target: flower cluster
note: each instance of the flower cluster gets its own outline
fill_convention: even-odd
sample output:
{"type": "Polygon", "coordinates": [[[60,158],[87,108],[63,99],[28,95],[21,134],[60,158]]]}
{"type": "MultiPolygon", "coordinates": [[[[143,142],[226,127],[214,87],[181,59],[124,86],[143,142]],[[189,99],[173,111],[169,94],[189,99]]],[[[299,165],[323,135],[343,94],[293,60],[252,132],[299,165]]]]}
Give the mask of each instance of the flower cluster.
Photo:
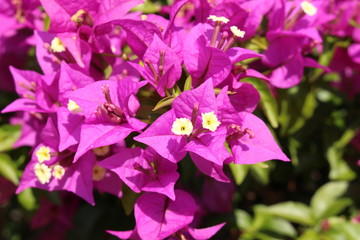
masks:
{"type": "MultiPolygon", "coordinates": [[[[200,1],[180,0],[162,10],[169,18],[154,14],[143,15],[140,11],[130,11],[143,1],[97,1],[81,0],[70,3],[64,0],[4,1],[6,11],[1,10],[1,17],[11,19],[1,31],[11,34],[0,39],[3,47],[13,46],[12,38],[22,38],[24,50],[35,46],[35,55],[41,71],[22,70],[15,67],[9,67],[19,98],[5,108],[2,113],[19,112],[23,131],[15,146],[32,146],[32,156],[24,171],[17,193],[31,187],[49,190],[64,190],[74,193],[94,206],[93,189],[122,197],[123,184],[140,195],[134,206],[135,228],[130,231],[108,231],[112,234],[124,239],[208,239],[222,227],[224,223],[204,229],[196,229],[195,218],[200,206],[197,198],[177,183],[185,169],[179,169],[179,163],[190,159],[204,177],[216,181],[230,184],[231,180],[228,164],[253,164],[274,159],[290,161],[280,148],[266,124],[253,113],[260,99],[257,89],[245,79],[258,78],[271,89],[292,87],[300,83],[306,67],[314,67],[329,71],[313,59],[313,52],[322,52],[322,33],[328,31],[341,35],[356,34],[354,29],[345,29],[332,21],[341,11],[332,13],[330,4],[343,5],[357,2],[335,3],[328,1],[200,1]],[[262,22],[267,22],[266,31],[262,29],[262,22]],[[251,50],[243,46],[255,46],[251,50]]],[[[359,64],[359,45],[354,43],[349,51],[353,61],[359,64]]]]}

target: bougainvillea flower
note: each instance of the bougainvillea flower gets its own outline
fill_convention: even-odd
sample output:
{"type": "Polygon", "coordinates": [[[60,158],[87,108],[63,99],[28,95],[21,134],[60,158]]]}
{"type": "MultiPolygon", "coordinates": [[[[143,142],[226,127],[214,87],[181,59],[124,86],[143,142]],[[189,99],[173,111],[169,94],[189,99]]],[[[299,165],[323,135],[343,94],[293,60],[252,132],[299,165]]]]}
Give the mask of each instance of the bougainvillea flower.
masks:
{"type": "Polygon", "coordinates": [[[133,131],[139,131],[147,125],[134,117],[139,107],[139,103],[135,95],[140,87],[144,86],[147,82],[135,82],[127,78],[118,81],[98,81],[83,88],[78,89],[72,92],[67,95],[68,99],[74,102],[81,110],[81,114],[85,115],[86,123],[81,125],[80,142],[75,157],[75,161],[86,152],[91,149],[113,144],[123,140],[133,131]]]}
{"type": "Polygon", "coordinates": [[[137,64],[129,62],[134,68],[138,70],[141,75],[156,89],[161,96],[165,96],[165,90],[171,88],[175,85],[176,81],[180,78],[182,70],[181,66],[181,62],[178,61],[178,58],[174,50],[169,47],[155,34],[154,35],[153,40],[149,46],[144,54],[143,59],[145,67],[144,68],[137,64]]]}
{"type": "Polygon", "coordinates": [[[226,223],[222,223],[217,225],[205,228],[199,229],[188,227],[183,228],[183,229],[175,234],[175,235],[179,237],[179,238],[171,238],[168,240],[176,240],[180,238],[185,235],[186,239],[202,240],[211,239],[225,224],[226,223]]]}
{"type": "Polygon", "coordinates": [[[90,47],[88,43],[81,39],[79,33],[74,33],[52,34],[47,32],[35,31],[36,43],[36,55],[38,62],[42,69],[45,74],[51,74],[59,70],[62,62],[63,61],[70,64],[76,64],[80,67],[84,69],[88,72],[90,71],[90,64],[92,53],[90,47]]]}
{"type": "Polygon", "coordinates": [[[138,198],[135,204],[134,211],[136,223],[136,228],[132,231],[119,232],[117,231],[107,231],[111,234],[123,239],[152,239],[156,240],[164,239],[175,233],[190,224],[194,217],[197,206],[190,194],[182,190],[175,190],[175,199],[174,201],[161,194],[155,193],[145,193],[138,198]]]}
{"type": "Polygon", "coordinates": [[[252,112],[255,110],[260,99],[260,95],[259,93],[253,85],[249,83],[240,82],[236,82],[236,83],[233,89],[231,89],[232,94],[229,95],[230,102],[235,109],[239,112],[243,111],[252,112]]]}
{"type": "Polygon", "coordinates": [[[252,164],[269,160],[276,159],[286,161],[290,161],[280,148],[265,123],[260,119],[251,113],[245,112],[239,112],[229,103],[230,101],[227,96],[226,89],[225,87],[218,96],[219,101],[224,102],[219,109],[219,116],[224,127],[227,127],[227,135],[226,140],[229,144],[232,151],[234,164],[252,164]]]}
{"type": "Polygon", "coordinates": [[[79,26],[84,25],[95,26],[107,23],[113,20],[122,18],[129,10],[139,4],[144,2],[140,0],[132,1],[128,0],[114,1],[104,0],[106,1],[90,1],[82,0],[75,3],[67,0],[53,0],[49,1],[41,0],[42,5],[49,16],[51,20],[50,23],[49,31],[58,33],[65,32],[75,32],[79,26]]]}
{"type": "Polygon", "coordinates": [[[183,49],[184,59],[184,63],[188,72],[189,72],[193,79],[193,85],[196,86],[201,83],[208,79],[212,80],[214,85],[217,85],[223,81],[227,76],[230,72],[231,68],[231,63],[226,53],[217,48],[210,46],[210,42],[212,38],[213,28],[210,24],[198,24],[192,28],[185,40],[187,47],[183,49]]]}
{"type": "Polygon", "coordinates": [[[194,162],[202,172],[215,178],[220,181],[229,181],[222,171],[223,162],[230,156],[223,144],[226,136],[226,129],[217,129],[220,123],[216,118],[217,108],[215,94],[213,88],[212,81],[210,79],[194,90],[182,92],[173,102],[173,109],[167,112],[160,117],[147,129],[141,134],[134,139],[150,146],[162,156],[174,162],[178,162],[185,156],[186,152],[189,152],[194,162]],[[210,113],[211,118],[204,122],[205,113],[210,113]],[[211,125],[217,126],[212,129],[212,127],[207,128],[206,123],[208,120],[211,125]],[[179,129],[174,128],[179,123],[179,129]]]}
{"type": "Polygon", "coordinates": [[[13,144],[14,149],[15,148],[23,146],[30,146],[34,147],[36,144],[37,146],[36,141],[38,133],[44,126],[46,122],[46,117],[44,114],[32,112],[22,112],[17,114],[17,116],[13,117],[10,121],[12,125],[21,125],[21,132],[20,136],[17,141],[13,144]]]}
{"type": "Polygon", "coordinates": [[[354,49],[349,49],[338,47],[336,47],[334,51],[334,55],[331,62],[329,66],[330,69],[339,73],[341,77],[341,81],[337,82],[333,82],[332,84],[348,95],[353,100],[360,90],[360,81],[358,80],[360,75],[360,65],[356,61],[356,55],[354,49]]]}
{"type": "Polygon", "coordinates": [[[74,153],[69,151],[58,152],[57,148],[58,144],[58,134],[56,128],[55,129],[56,124],[50,117],[42,132],[41,139],[41,144],[37,146],[34,150],[31,160],[26,167],[23,174],[19,185],[17,189],[17,194],[27,188],[32,187],[43,189],[50,191],[59,190],[65,190],[74,193],[90,203],[90,204],[94,204],[93,193],[92,195],[93,183],[93,167],[95,164],[96,159],[94,154],[90,152],[86,154],[76,163],[72,163],[74,155],[74,153]]]}
{"type": "Polygon", "coordinates": [[[150,22],[141,20],[124,19],[122,20],[117,20],[112,22],[113,24],[121,26],[127,34],[127,42],[129,46],[134,53],[141,58],[145,52],[152,42],[154,35],[162,36],[162,35],[158,27],[154,24],[150,22]]]}
{"type": "Polygon", "coordinates": [[[231,1],[222,1],[213,8],[210,12],[211,15],[221,16],[225,17],[229,20],[228,24],[223,29],[228,31],[230,26],[237,26],[244,30],[246,33],[244,40],[250,39],[255,33],[261,22],[262,18],[271,7],[272,6],[271,2],[264,3],[264,0],[260,1],[245,1],[241,2],[231,1]]]}
{"type": "Polygon", "coordinates": [[[101,161],[99,165],[108,169],[116,173],[122,180],[129,187],[135,192],[147,191],[148,192],[157,192],[165,195],[171,199],[175,200],[174,186],[180,175],[176,172],[177,166],[176,164],[165,159],[149,148],[144,151],[139,148],[134,148],[130,149],[123,149],[118,153],[111,156],[101,161]]]}
{"type": "Polygon", "coordinates": [[[3,113],[7,112],[20,111],[25,111],[42,113],[46,113],[55,111],[57,107],[56,100],[58,95],[56,85],[54,88],[53,83],[56,84],[53,80],[54,80],[55,75],[42,76],[38,73],[33,71],[23,70],[19,70],[14,68],[10,68],[14,78],[15,82],[16,91],[21,97],[13,102],[4,109],[2,111],[3,113]]]}

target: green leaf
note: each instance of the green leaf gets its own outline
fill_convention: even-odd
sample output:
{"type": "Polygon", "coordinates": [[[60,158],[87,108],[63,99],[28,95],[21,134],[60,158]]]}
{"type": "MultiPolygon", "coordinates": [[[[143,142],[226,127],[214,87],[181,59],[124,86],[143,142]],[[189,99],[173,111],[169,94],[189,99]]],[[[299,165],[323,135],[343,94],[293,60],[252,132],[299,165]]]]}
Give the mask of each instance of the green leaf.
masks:
{"type": "Polygon", "coordinates": [[[261,205],[257,205],[254,207],[255,215],[254,220],[252,225],[255,231],[258,232],[259,230],[262,231],[272,232],[281,235],[285,236],[292,237],[296,236],[296,231],[294,227],[292,226],[290,222],[282,218],[276,217],[271,214],[266,213],[266,210],[267,206],[261,205]]]}
{"type": "Polygon", "coordinates": [[[262,227],[261,229],[276,233],[280,235],[286,236],[289,237],[295,237],[296,235],[296,231],[295,229],[290,222],[284,219],[275,217],[269,217],[262,227]]]}
{"type": "Polygon", "coordinates": [[[265,114],[273,128],[277,128],[278,126],[278,106],[276,100],[272,94],[269,88],[265,82],[259,79],[255,78],[246,78],[242,81],[253,84],[254,87],[259,91],[261,98],[260,103],[264,110],[265,114]]]}
{"type": "Polygon", "coordinates": [[[17,140],[20,136],[21,125],[15,125],[5,124],[0,127],[0,152],[11,150],[13,145],[17,140]]]}
{"type": "Polygon", "coordinates": [[[259,163],[255,164],[251,164],[250,167],[250,171],[251,173],[260,183],[265,185],[269,183],[269,178],[270,170],[269,166],[263,163],[259,163]]]}
{"type": "Polygon", "coordinates": [[[15,162],[13,162],[11,158],[6,154],[0,153],[0,175],[4,176],[7,179],[16,185],[18,185],[19,181],[17,174],[17,168],[15,162]]]}
{"type": "MultiPolygon", "coordinates": [[[[348,183],[344,181],[341,181],[337,182],[330,182],[324,185],[318,189],[312,198],[311,201],[310,205],[312,210],[313,215],[317,220],[322,219],[325,215],[325,214],[333,204],[335,201],[337,199],[345,193],[348,187],[348,183]]],[[[345,204],[346,206],[346,201],[345,204]]]]}
{"type": "Polygon", "coordinates": [[[153,111],[155,111],[164,107],[169,106],[171,105],[175,98],[174,96],[168,96],[170,97],[166,97],[160,100],[152,110],[153,111]]]}
{"type": "Polygon", "coordinates": [[[308,229],[296,240],[317,240],[321,239],[319,233],[312,229],[308,229]]]}
{"type": "Polygon", "coordinates": [[[133,192],[130,188],[125,185],[123,187],[123,195],[121,199],[121,202],[124,209],[126,215],[130,215],[132,212],[134,208],[134,205],[137,199],[140,195],[140,194],[133,192]]]}
{"type": "Polygon", "coordinates": [[[109,64],[107,64],[104,68],[103,73],[104,71],[104,79],[108,79],[111,75],[113,70],[111,65],[109,64]]]}
{"type": "Polygon", "coordinates": [[[24,190],[19,194],[17,196],[19,202],[25,209],[31,211],[29,210],[34,210],[36,207],[36,199],[31,188],[28,188],[24,190]]]}
{"type": "Polygon", "coordinates": [[[329,217],[334,216],[342,212],[346,208],[352,205],[353,203],[352,199],[348,198],[343,198],[335,200],[328,208],[327,211],[324,212],[323,218],[325,218],[329,217]]]}
{"type": "Polygon", "coordinates": [[[251,227],[252,219],[250,215],[245,211],[240,209],[236,209],[234,215],[235,213],[236,223],[239,229],[243,230],[248,229],[251,227]]]}
{"type": "Polygon", "coordinates": [[[354,138],[357,133],[357,129],[355,128],[349,128],[345,130],[345,131],[339,140],[336,141],[333,145],[334,147],[339,149],[344,148],[348,145],[350,141],[354,138]]]}
{"type": "Polygon", "coordinates": [[[158,3],[153,3],[153,2],[149,0],[145,0],[143,4],[138,5],[131,10],[132,11],[139,11],[143,13],[143,14],[147,14],[159,12],[161,8],[161,5],[158,3]]]}
{"type": "Polygon", "coordinates": [[[251,165],[239,164],[230,163],[229,166],[233,176],[236,184],[239,185],[243,182],[248,173],[250,166],[251,165]]]}
{"type": "Polygon", "coordinates": [[[262,212],[275,216],[283,218],[296,223],[309,226],[313,224],[313,220],[310,208],[304,204],[302,203],[289,201],[262,208],[261,209],[262,212]]]}
{"type": "Polygon", "coordinates": [[[294,166],[298,166],[299,164],[299,151],[298,151],[301,146],[301,142],[296,139],[291,137],[288,140],[288,147],[290,154],[291,158],[291,162],[294,166]]]}
{"type": "Polygon", "coordinates": [[[346,181],[352,180],[356,177],[356,173],[351,169],[342,157],[343,153],[343,150],[341,150],[335,147],[330,147],[327,151],[327,158],[330,165],[330,169],[329,178],[332,180],[348,180],[346,181]]]}
{"type": "Polygon", "coordinates": [[[336,226],[343,232],[343,233],[346,237],[347,240],[358,240],[360,236],[360,227],[358,223],[345,222],[336,226]]]}
{"type": "Polygon", "coordinates": [[[301,113],[301,115],[297,117],[297,119],[293,125],[289,128],[288,133],[290,135],[294,134],[296,132],[301,128],[303,127],[305,123],[309,118],[313,116],[314,111],[317,105],[315,94],[313,92],[309,92],[306,96],[302,106],[301,113]]]}
{"type": "Polygon", "coordinates": [[[43,22],[44,26],[43,29],[44,27],[44,31],[48,31],[48,30],[50,26],[50,21],[51,23],[50,17],[46,14],[43,22]]]}
{"type": "Polygon", "coordinates": [[[189,90],[191,90],[192,86],[192,79],[191,75],[189,75],[186,80],[184,86],[184,91],[189,90]]]}

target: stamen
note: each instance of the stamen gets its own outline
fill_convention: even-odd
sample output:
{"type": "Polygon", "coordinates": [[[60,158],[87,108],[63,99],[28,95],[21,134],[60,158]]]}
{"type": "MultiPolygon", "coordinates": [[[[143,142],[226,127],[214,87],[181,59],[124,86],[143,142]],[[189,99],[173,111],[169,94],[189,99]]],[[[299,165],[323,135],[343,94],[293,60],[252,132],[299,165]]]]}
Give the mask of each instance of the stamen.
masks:
{"type": "Polygon", "coordinates": [[[231,32],[235,35],[233,36],[244,38],[245,32],[246,31],[241,31],[240,29],[235,26],[231,26],[230,28],[231,32]]]}
{"type": "Polygon", "coordinates": [[[35,96],[25,93],[23,95],[24,98],[27,98],[31,100],[35,100],[35,96]]]}
{"type": "Polygon", "coordinates": [[[105,103],[104,105],[107,110],[111,113],[115,115],[120,118],[124,117],[124,114],[121,108],[118,107],[113,104],[105,103]]]}
{"type": "Polygon", "coordinates": [[[231,124],[227,126],[228,134],[226,139],[229,140],[237,140],[241,138],[245,135],[248,134],[248,137],[251,139],[255,137],[255,136],[254,132],[250,129],[248,128],[243,129],[245,130],[241,130],[241,127],[237,125],[233,124],[231,124]]]}
{"type": "Polygon", "coordinates": [[[226,31],[224,32],[223,32],[220,40],[218,44],[217,48],[220,49],[222,48],[225,42],[225,41],[228,37],[228,32],[226,31]]]}
{"type": "Polygon", "coordinates": [[[152,176],[150,177],[155,177],[156,175],[156,171],[153,169],[146,169],[139,164],[140,163],[135,162],[133,165],[134,169],[138,171],[143,173],[144,174],[152,176]]]}
{"type": "Polygon", "coordinates": [[[159,55],[160,53],[159,66],[158,68],[160,77],[163,76],[164,71],[165,59],[165,50],[160,50],[159,55]]]}
{"type": "Polygon", "coordinates": [[[242,31],[235,26],[231,26],[233,27],[230,27],[230,31],[231,30],[233,34],[231,38],[228,41],[222,50],[225,52],[234,44],[238,37],[239,37],[243,38],[245,34],[245,31],[242,31]]]}
{"type": "Polygon", "coordinates": [[[36,83],[34,82],[30,82],[30,86],[27,84],[23,82],[20,82],[19,85],[20,86],[25,89],[29,91],[34,92],[36,91],[36,83]]]}
{"type": "Polygon", "coordinates": [[[31,111],[30,114],[30,115],[40,121],[44,121],[44,116],[40,113],[31,111]]]}
{"type": "Polygon", "coordinates": [[[195,104],[194,102],[193,109],[191,118],[191,122],[194,127],[196,124],[196,120],[198,115],[199,109],[199,103],[196,102],[195,104]]]}
{"type": "Polygon", "coordinates": [[[157,73],[153,65],[148,58],[145,58],[144,63],[145,61],[145,63],[148,67],[152,73],[156,82],[158,82],[159,78],[157,73]]]}
{"type": "Polygon", "coordinates": [[[214,15],[211,15],[207,18],[215,22],[215,25],[212,37],[210,44],[210,46],[214,47],[220,31],[221,25],[221,23],[225,23],[225,24],[229,22],[229,21],[230,20],[225,17],[218,17],[214,15]]]}
{"type": "Polygon", "coordinates": [[[102,86],[102,90],[104,95],[107,102],[108,103],[113,104],[112,100],[111,99],[110,93],[109,86],[110,85],[106,84],[102,86]]]}
{"type": "Polygon", "coordinates": [[[222,22],[226,24],[230,21],[230,20],[225,17],[221,16],[223,17],[218,17],[214,15],[211,15],[207,18],[215,22],[222,22]]]}

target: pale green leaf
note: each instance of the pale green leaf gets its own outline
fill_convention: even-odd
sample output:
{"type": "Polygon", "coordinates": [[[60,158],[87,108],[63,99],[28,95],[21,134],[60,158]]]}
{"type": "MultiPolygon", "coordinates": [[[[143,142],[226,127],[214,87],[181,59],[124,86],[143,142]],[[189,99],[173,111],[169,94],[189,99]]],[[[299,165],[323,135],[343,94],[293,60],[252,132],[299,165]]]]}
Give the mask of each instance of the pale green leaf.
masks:
{"type": "Polygon", "coordinates": [[[337,182],[330,182],[324,185],[318,189],[312,198],[310,204],[313,214],[316,219],[321,219],[333,204],[337,198],[338,198],[343,195],[346,191],[348,187],[348,183],[344,181],[339,181],[337,182]]]}
{"type": "Polygon", "coordinates": [[[229,166],[233,176],[236,184],[239,185],[243,182],[248,173],[250,166],[251,165],[238,164],[230,163],[229,166]]]}
{"type": "Polygon", "coordinates": [[[31,188],[28,188],[24,190],[19,194],[17,196],[19,202],[25,209],[31,211],[29,210],[34,210],[36,207],[36,199],[31,188]]]}
{"type": "Polygon", "coordinates": [[[236,223],[239,229],[243,230],[247,229],[251,227],[252,220],[250,215],[245,211],[240,209],[236,209],[235,212],[236,223]]]}
{"type": "Polygon", "coordinates": [[[189,90],[191,90],[192,86],[192,79],[191,75],[189,75],[186,80],[184,86],[184,91],[189,90]]]}
{"type": "Polygon", "coordinates": [[[312,215],[311,210],[309,207],[302,203],[298,202],[294,202],[288,201],[290,202],[284,202],[280,203],[264,208],[261,209],[262,212],[275,216],[283,218],[296,223],[309,226],[313,224],[313,219],[312,215]]]}
{"type": "Polygon", "coordinates": [[[21,125],[15,125],[5,124],[0,127],[0,152],[11,150],[13,145],[20,136],[21,125]]]}
{"type": "Polygon", "coordinates": [[[175,98],[174,96],[168,96],[170,97],[166,97],[160,100],[152,110],[153,111],[155,111],[164,107],[169,106],[171,105],[175,98]]]}
{"type": "Polygon", "coordinates": [[[332,180],[352,180],[356,177],[356,173],[351,169],[342,157],[343,153],[342,154],[342,150],[339,149],[334,147],[330,147],[327,151],[327,158],[330,165],[330,169],[329,178],[332,180]]]}
{"type": "Polygon", "coordinates": [[[16,185],[18,185],[19,181],[19,179],[17,175],[17,168],[15,162],[13,162],[11,158],[6,154],[4,154],[0,153],[0,175],[1,175],[16,185]]]}

